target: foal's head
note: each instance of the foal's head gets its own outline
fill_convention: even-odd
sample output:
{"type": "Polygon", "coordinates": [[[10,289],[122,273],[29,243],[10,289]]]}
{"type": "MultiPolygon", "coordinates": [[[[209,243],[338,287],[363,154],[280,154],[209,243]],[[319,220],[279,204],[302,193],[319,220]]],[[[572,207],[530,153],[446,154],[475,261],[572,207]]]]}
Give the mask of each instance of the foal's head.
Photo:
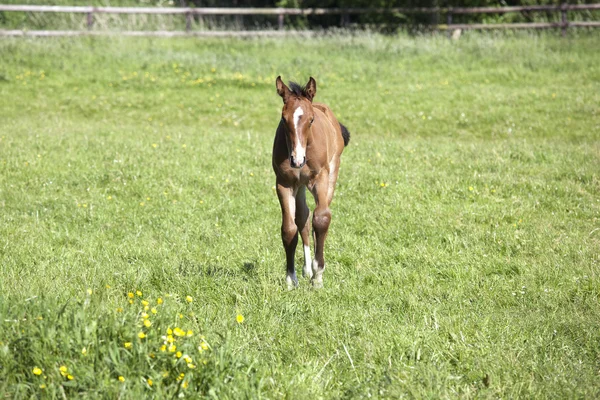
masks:
{"type": "Polygon", "coordinates": [[[287,133],[286,138],[291,166],[295,168],[300,168],[306,164],[306,154],[307,140],[314,118],[314,114],[312,106],[312,101],[316,93],[316,81],[311,76],[305,87],[301,87],[294,82],[290,82],[290,88],[284,84],[279,75],[276,82],[277,93],[282,97],[284,104],[282,111],[282,121],[286,128],[287,133]]]}

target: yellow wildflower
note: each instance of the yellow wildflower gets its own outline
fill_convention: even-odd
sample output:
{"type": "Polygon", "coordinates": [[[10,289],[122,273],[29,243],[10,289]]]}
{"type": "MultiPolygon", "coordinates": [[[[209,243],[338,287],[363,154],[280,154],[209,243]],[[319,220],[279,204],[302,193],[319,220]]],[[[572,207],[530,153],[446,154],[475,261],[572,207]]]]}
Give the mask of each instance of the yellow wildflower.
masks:
{"type": "Polygon", "coordinates": [[[38,375],[38,376],[42,374],[43,370],[37,367],[34,367],[32,371],[34,375],[38,375]]]}
{"type": "Polygon", "coordinates": [[[186,336],[190,337],[193,336],[193,332],[192,330],[188,330],[186,334],[186,336]]]}
{"type": "Polygon", "coordinates": [[[240,324],[242,324],[243,323],[245,318],[244,317],[242,314],[238,313],[236,317],[236,321],[240,324]]]}
{"type": "Polygon", "coordinates": [[[178,358],[181,358],[182,357],[182,353],[183,352],[179,351],[174,355],[178,358]]]}
{"type": "Polygon", "coordinates": [[[119,307],[115,310],[120,313],[121,312],[123,312],[123,308],[119,307]]]}
{"type": "Polygon", "coordinates": [[[174,334],[173,333],[172,329],[170,328],[167,329],[167,334],[170,335],[174,334]]]}
{"type": "Polygon", "coordinates": [[[46,385],[44,384],[40,384],[39,387],[41,389],[45,389],[46,387],[46,385]]]}
{"type": "Polygon", "coordinates": [[[73,380],[74,378],[74,376],[70,374],[68,374],[67,377],[68,380],[73,380]]]}
{"type": "Polygon", "coordinates": [[[143,300],[141,303],[143,304],[141,305],[148,306],[149,304],[150,303],[146,300],[143,300]]]}
{"type": "Polygon", "coordinates": [[[129,292],[128,295],[129,298],[134,298],[134,294],[131,292],[129,292]]]}
{"type": "Polygon", "coordinates": [[[183,358],[186,362],[187,363],[191,363],[193,361],[191,357],[188,355],[184,355],[183,358]]]}
{"type": "Polygon", "coordinates": [[[68,369],[65,365],[59,367],[59,370],[62,376],[66,376],[67,374],[68,369]]]}
{"type": "Polygon", "coordinates": [[[148,328],[152,325],[151,321],[146,319],[145,321],[144,319],[144,326],[148,328]]]}
{"type": "Polygon", "coordinates": [[[123,376],[119,376],[118,379],[120,382],[125,382],[125,378],[123,376]]]}
{"type": "Polygon", "coordinates": [[[93,292],[91,288],[88,288],[87,291],[88,295],[92,295],[93,292]]]}
{"type": "Polygon", "coordinates": [[[153,383],[152,379],[148,378],[147,380],[147,384],[150,386],[154,385],[153,384],[153,383]]]}
{"type": "Polygon", "coordinates": [[[169,352],[175,352],[177,348],[176,345],[173,344],[169,346],[168,349],[169,352]]]}
{"type": "Polygon", "coordinates": [[[159,297],[157,300],[157,304],[159,304],[159,305],[163,303],[163,299],[159,297]]]}
{"type": "Polygon", "coordinates": [[[141,314],[142,318],[145,319],[149,318],[149,315],[145,312],[141,314]]]}
{"type": "Polygon", "coordinates": [[[124,345],[125,348],[128,349],[132,348],[132,342],[125,342],[124,345]]]}
{"type": "Polygon", "coordinates": [[[139,338],[142,339],[146,338],[146,334],[143,332],[139,332],[138,335],[139,338]]]}
{"type": "Polygon", "coordinates": [[[187,297],[186,295],[186,300],[189,304],[190,303],[194,300],[193,299],[192,297],[188,295],[187,297]]]}
{"type": "Polygon", "coordinates": [[[207,350],[209,347],[207,343],[206,342],[202,342],[200,345],[200,346],[203,350],[207,350]]]}
{"type": "Polygon", "coordinates": [[[162,345],[160,348],[160,350],[161,352],[165,352],[166,350],[166,345],[162,345]]]}
{"type": "Polygon", "coordinates": [[[180,328],[176,327],[173,332],[176,336],[182,337],[186,335],[186,332],[184,331],[180,328]]]}
{"type": "Polygon", "coordinates": [[[82,355],[86,355],[87,354],[87,350],[86,347],[83,347],[81,351],[82,355]]]}
{"type": "Polygon", "coordinates": [[[142,296],[142,292],[139,290],[136,291],[137,296],[141,297],[142,296]]]}
{"type": "Polygon", "coordinates": [[[153,314],[157,314],[157,312],[156,308],[152,308],[151,311],[153,314]]]}
{"type": "Polygon", "coordinates": [[[183,386],[181,387],[185,389],[189,386],[189,382],[188,381],[184,381],[181,386],[183,386]]]}

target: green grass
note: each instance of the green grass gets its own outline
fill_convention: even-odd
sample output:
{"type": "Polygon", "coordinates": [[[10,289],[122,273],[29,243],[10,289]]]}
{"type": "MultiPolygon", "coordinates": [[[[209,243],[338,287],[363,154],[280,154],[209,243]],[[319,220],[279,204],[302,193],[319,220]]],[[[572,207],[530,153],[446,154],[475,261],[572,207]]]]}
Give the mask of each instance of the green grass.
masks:
{"type": "Polygon", "coordinates": [[[174,396],[228,398],[591,398],[600,397],[600,221],[600,59],[597,36],[583,33],[565,38],[520,33],[497,36],[468,35],[453,43],[442,37],[331,36],[316,39],[230,40],[81,38],[42,40],[0,40],[0,389],[5,398],[174,396]],[[317,99],[330,105],[353,136],[343,155],[326,252],[325,288],[316,292],[305,279],[297,290],[285,291],[284,254],[279,234],[280,216],[269,157],[281,106],[274,82],[278,75],[304,83],[311,74],[317,81],[317,99]],[[176,339],[178,349],[193,358],[194,370],[161,346],[168,327],[194,331],[192,337],[176,339]],[[150,329],[142,326],[143,297],[149,304],[150,329]],[[128,292],[143,291],[130,306],[128,292]],[[210,347],[199,353],[202,342],[210,347]]]}

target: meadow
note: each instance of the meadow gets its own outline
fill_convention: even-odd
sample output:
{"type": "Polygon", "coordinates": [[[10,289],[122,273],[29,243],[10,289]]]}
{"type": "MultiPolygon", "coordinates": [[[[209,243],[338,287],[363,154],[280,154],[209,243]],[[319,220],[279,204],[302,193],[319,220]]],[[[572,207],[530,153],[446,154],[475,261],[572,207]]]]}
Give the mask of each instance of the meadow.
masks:
{"type": "MultiPolygon", "coordinates": [[[[597,32],[571,32],[567,38],[550,33],[465,34],[457,43],[440,36],[421,37],[337,34],[309,39],[144,39],[140,38],[2,39],[0,43],[0,392],[3,398],[310,398],[600,398],[600,45],[597,32]],[[296,290],[286,291],[279,209],[271,166],[271,147],[282,104],[274,89],[277,75],[303,83],[312,75],[317,81],[317,100],[329,104],[353,135],[342,161],[325,255],[324,289],[314,290],[305,278],[296,290]]],[[[297,265],[303,265],[299,247],[297,265]]]]}

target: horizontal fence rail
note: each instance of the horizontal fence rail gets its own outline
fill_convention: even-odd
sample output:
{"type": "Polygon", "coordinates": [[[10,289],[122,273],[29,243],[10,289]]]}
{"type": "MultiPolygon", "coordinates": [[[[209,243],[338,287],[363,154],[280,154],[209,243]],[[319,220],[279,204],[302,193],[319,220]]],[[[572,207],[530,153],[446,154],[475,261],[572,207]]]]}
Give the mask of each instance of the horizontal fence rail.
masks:
{"type": "Polygon", "coordinates": [[[568,11],[600,10],[600,3],[596,4],[567,4],[528,6],[488,7],[452,7],[408,8],[399,7],[391,8],[222,8],[133,7],[56,6],[34,5],[10,5],[0,4],[0,12],[79,13],[87,15],[87,26],[89,31],[0,30],[0,36],[65,36],[115,34],[133,36],[202,36],[206,37],[237,36],[279,36],[297,33],[296,31],[279,32],[271,30],[263,31],[191,31],[191,21],[194,16],[242,16],[247,15],[278,16],[278,29],[283,31],[285,16],[341,15],[342,24],[348,23],[349,15],[374,14],[446,14],[447,24],[429,26],[435,29],[452,31],[458,29],[464,30],[517,29],[537,29],[560,28],[565,36],[568,27],[600,27],[600,21],[575,21],[569,22],[567,16],[568,11]],[[186,15],[186,31],[121,31],[117,32],[91,31],[94,21],[94,14],[139,14],[162,15],[186,15]],[[560,22],[507,23],[490,24],[452,24],[453,15],[518,13],[516,12],[558,12],[561,16],[560,22]]]}

